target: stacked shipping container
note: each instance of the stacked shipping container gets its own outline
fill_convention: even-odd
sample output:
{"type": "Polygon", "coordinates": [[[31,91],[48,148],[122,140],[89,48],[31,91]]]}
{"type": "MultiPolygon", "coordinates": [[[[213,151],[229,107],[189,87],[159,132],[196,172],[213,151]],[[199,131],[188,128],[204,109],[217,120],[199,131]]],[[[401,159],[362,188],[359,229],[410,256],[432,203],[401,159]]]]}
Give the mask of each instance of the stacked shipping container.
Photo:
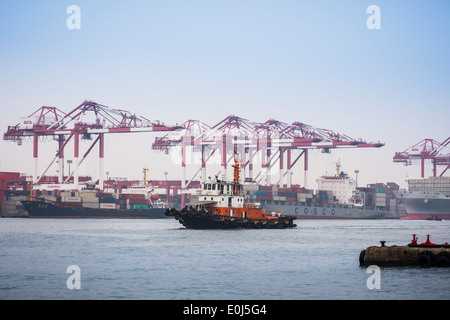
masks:
{"type": "Polygon", "coordinates": [[[283,188],[276,186],[243,185],[244,195],[251,201],[272,201],[293,202],[297,202],[305,204],[314,204],[318,203],[325,204],[333,204],[335,200],[331,191],[325,190],[319,190],[314,193],[314,190],[302,188],[299,186],[295,186],[291,188],[283,188]]]}
{"type": "Polygon", "coordinates": [[[431,177],[424,179],[409,179],[408,184],[409,190],[431,190],[441,192],[444,196],[450,197],[450,177],[431,177]]]}

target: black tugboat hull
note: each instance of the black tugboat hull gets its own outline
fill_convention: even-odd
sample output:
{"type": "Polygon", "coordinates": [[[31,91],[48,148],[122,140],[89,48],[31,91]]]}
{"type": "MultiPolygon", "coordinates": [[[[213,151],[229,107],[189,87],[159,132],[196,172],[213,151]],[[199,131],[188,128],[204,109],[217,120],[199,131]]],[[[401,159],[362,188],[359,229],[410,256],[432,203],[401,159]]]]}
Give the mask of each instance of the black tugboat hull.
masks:
{"type": "Polygon", "coordinates": [[[75,207],[58,205],[43,201],[21,201],[30,218],[95,218],[104,219],[108,218],[123,219],[156,219],[169,218],[165,214],[165,208],[153,208],[146,210],[128,210],[106,209],[97,209],[81,207],[75,207]]]}
{"type": "Polygon", "coordinates": [[[173,217],[181,223],[184,227],[191,229],[271,229],[281,229],[294,228],[297,226],[292,222],[297,218],[290,216],[281,217],[276,220],[252,219],[248,219],[218,215],[214,215],[204,211],[191,210],[186,208],[180,211],[175,209],[167,209],[165,213],[168,217],[173,217]]]}

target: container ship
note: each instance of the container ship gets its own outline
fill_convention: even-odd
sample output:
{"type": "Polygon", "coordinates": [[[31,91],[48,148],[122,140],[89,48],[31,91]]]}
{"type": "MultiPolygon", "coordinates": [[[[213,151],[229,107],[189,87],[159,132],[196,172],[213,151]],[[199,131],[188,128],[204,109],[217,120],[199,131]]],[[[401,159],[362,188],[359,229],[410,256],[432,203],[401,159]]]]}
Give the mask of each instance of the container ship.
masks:
{"type": "Polygon", "coordinates": [[[83,190],[75,192],[67,191],[61,191],[59,196],[51,195],[56,191],[46,191],[44,197],[34,200],[22,200],[21,202],[28,214],[29,218],[129,218],[142,219],[167,218],[164,213],[168,205],[159,199],[158,195],[155,194],[151,185],[141,184],[124,190],[119,194],[100,192],[93,190],[83,190]]]}
{"type": "Polygon", "coordinates": [[[408,180],[408,190],[401,190],[396,193],[399,202],[403,203],[406,209],[407,215],[401,219],[410,220],[450,220],[450,177],[432,177],[424,179],[412,179],[408,180]]]}
{"type": "MultiPolygon", "coordinates": [[[[317,180],[318,188],[314,190],[302,187],[298,184],[289,186],[266,185],[259,185],[254,182],[246,181],[241,187],[245,202],[270,211],[281,211],[286,214],[295,216],[299,219],[370,219],[391,218],[396,219],[407,215],[402,202],[398,203],[392,192],[400,188],[393,182],[369,184],[365,187],[357,187],[355,181],[345,173],[340,170],[340,164],[336,164],[336,171],[334,175],[324,175],[317,180]]],[[[137,213],[149,213],[150,217],[164,217],[164,209],[168,207],[182,209],[186,204],[195,206],[199,193],[203,191],[204,184],[198,181],[192,181],[189,189],[182,190],[182,182],[178,180],[154,180],[146,187],[146,177],[144,173],[144,181],[129,181],[125,178],[108,179],[104,185],[104,193],[91,190],[82,190],[78,192],[51,190],[33,190],[34,197],[45,200],[46,206],[54,211],[57,206],[58,215],[66,216],[73,216],[73,211],[64,210],[64,215],[62,208],[84,208],[83,212],[90,216],[94,215],[100,217],[97,213],[106,214],[110,217],[117,215],[121,216],[128,211],[129,215],[137,213]],[[133,193],[142,193],[134,196],[133,193]]],[[[23,205],[38,207],[42,207],[42,202],[21,202],[28,200],[30,193],[30,186],[23,176],[20,180],[8,182],[7,197],[2,204],[2,217],[30,217],[23,205]]],[[[32,216],[40,212],[45,216],[50,210],[34,210],[32,216]]],[[[85,184],[93,183],[91,177],[83,177],[85,184]]],[[[47,182],[56,186],[57,176],[47,182]]]]}
{"type": "Polygon", "coordinates": [[[259,204],[263,209],[272,210],[280,210],[287,214],[296,216],[299,219],[370,219],[399,218],[401,213],[397,206],[397,202],[393,195],[393,190],[398,190],[398,185],[394,183],[382,184],[375,184],[362,188],[357,188],[355,181],[340,169],[339,162],[336,167],[336,176],[324,175],[317,180],[319,190],[314,190],[297,187],[287,188],[282,188],[275,186],[244,185],[244,189],[251,202],[259,204]]]}

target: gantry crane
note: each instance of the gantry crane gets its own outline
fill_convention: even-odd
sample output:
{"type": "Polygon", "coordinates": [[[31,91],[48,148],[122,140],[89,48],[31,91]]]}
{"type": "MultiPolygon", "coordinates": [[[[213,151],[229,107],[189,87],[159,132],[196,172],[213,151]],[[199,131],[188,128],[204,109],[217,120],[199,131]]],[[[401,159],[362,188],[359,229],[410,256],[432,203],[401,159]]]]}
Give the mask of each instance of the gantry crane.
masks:
{"type": "Polygon", "coordinates": [[[59,173],[58,182],[66,185],[73,176],[73,182],[71,186],[64,186],[68,189],[77,189],[79,182],[79,166],[98,142],[99,148],[99,186],[103,189],[104,134],[113,133],[139,132],[172,131],[182,128],[178,126],[167,126],[157,121],[151,121],[146,118],[121,109],[113,109],[92,101],[85,101],[68,113],[66,113],[55,107],[43,106],[16,125],[9,126],[2,139],[16,142],[20,145],[25,137],[33,137],[33,152],[34,164],[33,183],[38,184],[55,161],[59,157],[59,173]],[[40,175],[38,171],[38,144],[40,136],[52,136],[58,141],[59,147],[52,161],[40,175]],[[65,180],[63,176],[64,168],[64,149],[72,138],[74,149],[74,169],[65,180]],[[92,136],[97,136],[80,161],[80,150],[79,145],[80,139],[92,140],[92,136]]]}
{"type": "Polygon", "coordinates": [[[317,149],[327,152],[339,148],[352,148],[383,147],[383,142],[372,143],[355,139],[328,129],[321,129],[297,121],[290,124],[271,119],[263,123],[255,122],[231,115],[214,125],[210,126],[198,120],[189,120],[179,126],[167,126],[157,121],[151,121],[146,118],[121,109],[113,109],[92,101],[85,101],[68,113],[54,107],[43,106],[15,126],[9,126],[3,138],[21,144],[24,137],[33,137],[34,183],[39,183],[52,164],[59,158],[59,183],[68,185],[73,176],[72,186],[67,188],[77,189],[79,176],[78,172],[79,166],[98,142],[99,148],[99,186],[103,189],[104,134],[112,133],[167,131],[164,136],[156,138],[151,148],[167,152],[174,147],[181,147],[182,188],[186,188],[199,172],[206,177],[206,165],[214,155],[219,155],[222,175],[226,176],[228,165],[234,158],[234,154],[238,153],[240,157],[240,165],[247,179],[265,184],[271,184],[269,171],[278,161],[280,170],[278,180],[274,183],[281,185],[287,176],[287,187],[291,185],[291,170],[300,158],[304,157],[305,187],[308,168],[308,149],[317,149]],[[53,136],[60,146],[52,161],[40,175],[38,171],[38,142],[40,136],[53,136]],[[201,166],[190,180],[186,179],[187,154],[188,148],[193,152],[201,153],[201,166]],[[64,149],[72,139],[74,147],[74,159],[73,170],[64,180],[64,149]],[[97,137],[80,160],[79,139],[92,140],[92,135],[97,137]],[[254,164],[259,157],[262,169],[256,176],[253,171],[254,164]]]}
{"type": "Polygon", "coordinates": [[[396,152],[392,160],[397,163],[402,163],[405,165],[412,165],[415,160],[420,160],[421,170],[421,177],[424,178],[425,172],[425,163],[427,160],[431,161],[433,168],[433,177],[437,177],[437,166],[445,166],[445,167],[439,176],[443,176],[446,171],[450,168],[450,152],[449,148],[450,142],[450,137],[441,142],[441,143],[433,139],[427,138],[410,147],[402,152],[396,152]]]}
{"type": "MultiPolygon", "coordinates": [[[[287,187],[291,186],[291,178],[290,171],[295,164],[302,156],[304,157],[305,183],[308,170],[308,149],[318,149],[329,153],[331,149],[344,148],[361,148],[372,147],[376,148],[383,147],[383,143],[371,143],[361,140],[357,140],[345,135],[326,129],[320,129],[297,121],[290,124],[271,119],[263,123],[259,123],[231,115],[214,125],[209,127],[205,125],[197,133],[193,135],[185,129],[179,133],[183,138],[172,139],[172,135],[167,133],[164,137],[156,138],[151,148],[158,150],[163,150],[167,153],[171,147],[181,147],[182,155],[186,155],[186,149],[191,147],[193,151],[201,151],[202,170],[206,163],[216,151],[220,150],[220,162],[222,174],[226,176],[228,165],[233,158],[235,152],[239,153],[241,167],[249,180],[254,180],[260,183],[271,185],[269,171],[278,161],[280,167],[278,180],[275,184],[283,184],[283,180],[287,175],[287,187]],[[259,154],[261,161],[261,171],[253,177],[253,167],[254,161],[259,154]],[[293,156],[293,152],[299,153],[293,156]],[[286,162],[286,171],[284,166],[286,162]]],[[[200,171],[200,168],[188,182],[185,178],[186,163],[183,159],[182,164],[183,175],[182,186],[188,188],[190,183],[200,171]]]]}

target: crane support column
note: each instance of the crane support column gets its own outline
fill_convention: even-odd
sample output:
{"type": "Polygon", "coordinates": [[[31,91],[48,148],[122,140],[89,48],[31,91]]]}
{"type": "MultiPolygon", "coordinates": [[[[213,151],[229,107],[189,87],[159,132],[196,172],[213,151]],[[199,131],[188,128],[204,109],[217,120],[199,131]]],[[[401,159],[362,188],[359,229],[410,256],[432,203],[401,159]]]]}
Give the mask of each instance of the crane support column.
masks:
{"type": "Polygon", "coordinates": [[[308,155],[308,149],[304,149],[304,187],[307,188],[308,188],[308,155]]]}
{"type": "Polygon", "coordinates": [[[207,146],[203,145],[201,147],[201,174],[203,181],[206,181],[206,166],[205,151],[206,147],[207,146]]]}
{"type": "Polygon", "coordinates": [[[184,190],[186,187],[186,137],[182,137],[181,156],[182,173],[181,190],[181,207],[182,209],[185,205],[186,201],[186,192],[185,194],[184,190]]]}
{"type": "Polygon", "coordinates": [[[77,130],[74,135],[74,184],[75,188],[77,188],[79,184],[79,133],[77,130]]]}
{"type": "Polygon", "coordinates": [[[288,149],[287,150],[287,184],[287,188],[290,188],[291,186],[292,181],[291,180],[291,170],[292,166],[291,161],[291,153],[292,149],[290,148],[288,149]]]}
{"type": "Polygon", "coordinates": [[[33,180],[36,181],[37,181],[38,177],[38,137],[37,133],[34,133],[33,136],[33,151],[34,169],[33,180]]]}
{"type": "Polygon", "coordinates": [[[99,186],[100,190],[103,190],[104,188],[103,183],[104,185],[104,178],[103,174],[104,170],[104,135],[105,134],[101,133],[99,135],[100,140],[99,141],[99,186]]]}
{"type": "Polygon", "coordinates": [[[279,148],[280,152],[279,159],[279,187],[283,187],[283,178],[284,160],[284,148],[279,148]]]}
{"type": "Polygon", "coordinates": [[[64,134],[63,136],[62,134],[58,136],[59,150],[60,150],[58,158],[59,162],[58,182],[61,183],[65,182],[64,181],[64,138],[64,134]]]}
{"type": "Polygon", "coordinates": [[[221,165],[223,169],[223,175],[225,178],[226,181],[227,177],[227,145],[226,147],[227,141],[227,137],[224,133],[222,136],[222,141],[221,160],[221,165]]]}

